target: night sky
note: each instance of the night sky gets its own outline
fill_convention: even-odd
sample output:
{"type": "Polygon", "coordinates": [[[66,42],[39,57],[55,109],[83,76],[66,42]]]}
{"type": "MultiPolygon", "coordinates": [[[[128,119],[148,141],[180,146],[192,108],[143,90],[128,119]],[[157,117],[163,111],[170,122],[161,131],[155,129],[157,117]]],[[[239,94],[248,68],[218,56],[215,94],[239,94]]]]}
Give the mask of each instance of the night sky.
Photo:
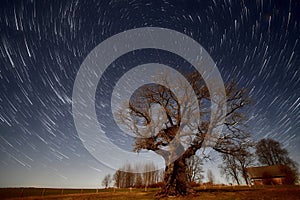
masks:
{"type": "MultiPolygon", "coordinates": [[[[300,164],[300,10],[300,2],[296,0],[212,0],[208,1],[198,0],[170,0],[156,1],[152,0],[48,1],[14,1],[1,1],[0,14],[0,135],[0,187],[30,186],[43,187],[100,187],[103,175],[115,172],[93,157],[85,148],[76,130],[72,113],[72,95],[75,78],[82,63],[89,53],[104,40],[116,34],[130,29],[144,27],[161,27],[171,29],[186,34],[203,46],[216,63],[224,82],[235,79],[241,87],[248,88],[254,103],[248,111],[249,117],[249,129],[255,141],[267,136],[280,141],[289,152],[292,159],[300,164]]],[[[168,52],[146,49],[134,51],[122,56],[110,65],[97,88],[96,103],[97,118],[102,121],[107,136],[130,152],[131,146],[126,143],[111,119],[111,113],[109,105],[111,93],[116,82],[124,73],[135,66],[152,62],[163,63],[174,68],[186,64],[183,59],[168,52]]],[[[217,162],[209,162],[208,165],[218,166],[217,162]]],[[[215,175],[219,181],[224,180],[215,175]]]]}

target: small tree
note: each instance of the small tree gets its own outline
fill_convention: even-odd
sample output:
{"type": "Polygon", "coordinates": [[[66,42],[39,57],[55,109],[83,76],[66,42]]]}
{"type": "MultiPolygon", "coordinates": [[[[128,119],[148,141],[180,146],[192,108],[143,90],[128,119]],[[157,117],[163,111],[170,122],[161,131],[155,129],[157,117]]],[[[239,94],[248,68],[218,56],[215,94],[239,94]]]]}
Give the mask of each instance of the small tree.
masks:
{"type": "Polygon", "coordinates": [[[195,155],[187,159],[187,172],[186,172],[188,177],[188,181],[196,183],[201,183],[203,178],[203,163],[199,156],[195,155]]]}
{"type": "Polygon", "coordinates": [[[109,188],[108,187],[111,183],[112,182],[111,175],[109,174],[105,176],[102,181],[102,186],[104,186],[105,188],[109,188]]]}
{"type": "Polygon", "coordinates": [[[150,162],[152,163],[146,163],[144,166],[144,171],[142,175],[143,175],[144,185],[147,187],[152,184],[156,183],[157,177],[156,179],[157,175],[158,172],[156,171],[154,163],[150,162]]]}
{"type": "Polygon", "coordinates": [[[222,154],[222,159],[223,163],[219,166],[221,170],[221,174],[225,175],[228,179],[230,178],[234,181],[235,181],[239,186],[241,182],[240,178],[243,178],[246,184],[248,185],[249,183],[249,179],[247,171],[247,167],[251,166],[253,163],[255,159],[253,153],[251,153],[252,147],[253,149],[254,143],[250,140],[250,136],[248,134],[240,133],[241,136],[244,135],[244,139],[242,139],[240,143],[237,144],[238,148],[241,150],[233,152],[230,154],[222,154]]]}
{"type": "Polygon", "coordinates": [[[234,156],[229,154],[223,154],[222,157],[223,163],[218,167],[221,169],[220,172],[221,174],[226,176],[227,179],[231,179],[237,183],[239,186],[240,184],[239,171],[238,164],[234,156]]]}
{"type": "Polygon", "coordinates": [[[135,178],[135,174],[134,174],[131,166],[128,162],[125,167],[126,167],[124,171],[125,171],[125,187],[127,188],[132,187],[134,186],[135,178]]]}
{"type": "Polygon", "coordinates": [[[140,173],[137,173],[135,177],[135,186],[136,188],[140,188],[142,185],[143,181],[142,177],[140,173]]]}
{"type": "Polygon", "coordinates": [[[123,174],[124,174],[121,170],[117,170],[113,176],[114,183],[115,187],[121,188],[122,186],[123,174]]]}

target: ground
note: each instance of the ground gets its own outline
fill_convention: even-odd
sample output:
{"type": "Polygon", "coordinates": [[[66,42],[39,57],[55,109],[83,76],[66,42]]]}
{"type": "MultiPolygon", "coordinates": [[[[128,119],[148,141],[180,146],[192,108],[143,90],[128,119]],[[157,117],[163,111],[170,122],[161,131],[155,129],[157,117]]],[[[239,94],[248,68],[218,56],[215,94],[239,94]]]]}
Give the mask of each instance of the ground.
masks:
{"type": "MultiPolygon", "coordinates": [[[[62,189],[49,189],[45,190],[36,188],[30,190],[35,196],[30,197],[28,191],[24,192],[26,190],[21,191],[20,187],[13,189],[0,189],[0,199],[14,199],[35,200],[39,199],[48,200],[56,200],[60,199],[67,200],[99,200],[103,199],[120,200],[124,199],[135,200],[146,200],[155,199],[155,194],[157,191],[157,189],[150,189],[146,192],[142,189],[132,189],[132,192],[128,189],[123,189],[114,191],[113,189],[99,190],[97,194],[95,190],[82,190],[78,189],[73,191],[65,189],[62,193],[62,189]],[[38,192],[40,195],[43,191],[44,196],[38,195],[38,192]],[[23,197],[17,196],[21,194],[22,191],[23,197]],[[78,193],[76,194],[66,194],[68,193],[78,193]],[[93,193],[86,193],[88,192],[95,192],[93,193]]],[[[300,187],[269,187],[259,188],[237,187],[214,187],[212,188],[196,188],[196,195],[185,197],[169,197],[169,199],[184,200],[195,200],[197,199],[214,200],[278,200],[282,199],[287,200],[295,200],[300,199],[300,187]]]]}

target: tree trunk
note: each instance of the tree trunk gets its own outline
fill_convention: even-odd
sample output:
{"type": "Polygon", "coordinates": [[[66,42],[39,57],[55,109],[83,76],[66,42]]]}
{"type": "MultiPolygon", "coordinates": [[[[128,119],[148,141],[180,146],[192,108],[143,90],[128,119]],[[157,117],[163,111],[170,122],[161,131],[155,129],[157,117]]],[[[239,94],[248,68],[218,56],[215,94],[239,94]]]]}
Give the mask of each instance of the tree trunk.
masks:
{"type": "Polygon", "coordinates": [[[243,177],[247,185],[249,185],[249,182],[247,173],[246,169],[243,169],[243,177]]]}
{"type": "Polygon", "coordinates": [[[240,185],[239,179],[237,175],[235,175],[235,179],[237,184],[240,185]]]}
{"type": "Polygon", "coordinates": [[[163,180],[164,184],[161,190],[161,191],[156,195],[161,197],[166,196],[173,196],[186,195],[190,193],[194,193],[194,191],[190,185],[189,181],[188,181],[186,172],[187,166],[186,162],[184,158],[181,157],[174,162],[165,167],[164,182],[163,180]]]}

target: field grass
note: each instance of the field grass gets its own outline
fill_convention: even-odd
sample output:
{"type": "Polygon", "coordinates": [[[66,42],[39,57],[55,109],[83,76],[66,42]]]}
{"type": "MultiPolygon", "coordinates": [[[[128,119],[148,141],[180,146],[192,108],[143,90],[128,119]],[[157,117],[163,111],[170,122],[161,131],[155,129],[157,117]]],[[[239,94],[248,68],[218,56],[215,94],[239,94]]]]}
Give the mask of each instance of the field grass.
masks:
{"type": "Polygon", "coordinates": [[[42,196],[57,195],[74,194],[95,193],[98,191],[95,189],[68,189],[48,188],[0,188],[0,199],[6,198],[17,197],[21,197],[38,196],[42,196]]]}
{"type": "MultiPolygon", "coordinates": [[[[127,199],[132,200],[146,200],[155,199],[155,194],[159,189],[149,189],[145,192],[144,189],[132,189],[131,191],[128,189],[102,189],[97,191],[96,189],[59,189],[27,188],[4,188],[0,190],[0,199],[19,199],[34,200],[39,199],[50,200],[56,200],[60,199],[67,200],[81,200],[85,199],[92,200],[100,199],[123,200],[127,199]]],[[[191,196],[183,197],[171,197],[171,199],[182,200],[192,200],[196,199],[215,200],[252,200],[256,199],[267,200],[278,200],[282,199],[287,200],[300,200],[300,187],[287,187],[283,186],[277,187],[259,187],[255,188],[243,187],[234,187],[228,186],[226,187],[216,187],[202,188],[204,187],[195,188],[196,194],[191,196]]]]}
{"type": "MultiPolygon", "coordinates": [[[[59,196],[71,195],[75,195],[73,194],[79,195],[90,194],[88,195],[95,194],[112,194],[116,193],[122,195],[127,193],[138,194],[141,192],[145,192],[144,189],[140,189],[132,188],[131,192],[129,188],[121,189],[116,189],[112,188],[106,189],[72,189],[52,188],[0,188],[0,199],[19,198],[31,197],[34,198],[38,196],[39,198],[43,197],[44,198],[48,196],[54,196],[61,195],[59,196]]],[[[158,189],[157,189],[150,188],[146,191],[150,193],[155,193],[158,189]]]]}

